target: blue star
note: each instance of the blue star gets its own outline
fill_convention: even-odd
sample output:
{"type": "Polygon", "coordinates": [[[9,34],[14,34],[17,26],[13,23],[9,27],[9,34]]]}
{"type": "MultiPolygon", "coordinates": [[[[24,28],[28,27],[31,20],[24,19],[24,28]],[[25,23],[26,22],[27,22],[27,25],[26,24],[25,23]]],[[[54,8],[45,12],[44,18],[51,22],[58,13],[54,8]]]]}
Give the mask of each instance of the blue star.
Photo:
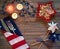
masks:
{"type": "Polygon", "coordinates": [[[25,2],[25,5],[27,6],[31,5],[27,2],[25,2]]]}
{"type": "Polygon", "coordinates": [[[50,33],[49,39],[53,41],[54,42],[56,38],[56,34],[54,33],[50,33]]]}
{"type": "Polygon", "coordinates": [[[22,10],[23,11],[25,11],[24,7],[22,10]]]}
{"type": "Polygon", "coordinates": [[[19,2],[19,0],[16,0],[16,2],[19,2]]]}
{"type": "Polygon", "coordinates": [[[21,16],[24,17],[26,15],[23,13],[21,13],[21,16]]]}
{"type": "Polygon", "coordinates": [[[24,0],[20,3],[24,5],[25,5],[25,1],[24,0]]]}
{"type": "Polygon", "coordinates": [[[36,16],[34,15],[36,14],[31,14],[32,17],[36,16]]]}

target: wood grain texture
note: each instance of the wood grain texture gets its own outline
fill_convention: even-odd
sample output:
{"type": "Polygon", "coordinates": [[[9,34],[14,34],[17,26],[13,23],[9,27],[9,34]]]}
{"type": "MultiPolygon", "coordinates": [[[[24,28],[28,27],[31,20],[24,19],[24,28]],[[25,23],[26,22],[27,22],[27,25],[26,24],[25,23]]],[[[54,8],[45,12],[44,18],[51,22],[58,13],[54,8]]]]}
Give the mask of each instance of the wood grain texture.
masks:
{"type": "MultiPolygon", "coordinates": [[[[46,35],[47,30],[48,26],[48,24],[43,22],[44,21],[42,21],[38,19],[35,18],[37,17],[31,17],[26,15],[26,17],[20,17],[15,20],[14,20],[18,27],[21,32],[25,38],[31,49],[37,49],[39,45],[39,44],[36,46],[31,46],[30,44],[36,40],[37,39],[42,38],[43,39],[46,35]]],[[[2,33],[0,31],[0,49],[11,49],[10,45],[8,43],[2,33]]],[[[58,23],[57,27],[58,25],[59,29],[56,33],[60,33],[60,12],[59,12],[50,20],[58,23]]],[[[55,43],[54,44],[52,48],[49,49],[60,49],[60,42],[58,41],[55,43]]],[[[58,3],[60,3],[60,0],[50,0],[56,2],[54,3],[55,7],[55,9],[60,6],[59,5],[58,3]],[[58,5],[55,5],[56,3],[58,5]]],[[[35,3],[44,2],[51,1],[49,0],[30,0],[35,3]]],[[[46,45],[45,47],[44,44],[42,44],[43,46],[42,45],[40,49],[47,49],[46,45]]],[[[4,0],[0,0],[1,4],[0,2],[0,8],[2,5],[4,0]]],[[[1,16],[5,16],[0,14],[1,18],[3,17],[1,16]]]]}

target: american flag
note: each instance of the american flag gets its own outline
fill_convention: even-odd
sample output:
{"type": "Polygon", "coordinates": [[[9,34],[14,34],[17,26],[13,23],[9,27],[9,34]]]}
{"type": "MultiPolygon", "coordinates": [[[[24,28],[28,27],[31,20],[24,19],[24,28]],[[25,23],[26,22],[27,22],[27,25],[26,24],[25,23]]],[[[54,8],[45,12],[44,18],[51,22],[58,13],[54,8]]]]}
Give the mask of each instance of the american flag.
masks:
{"type": "Polygon", "coordinates": [[[7,32],[3,30],[1,30],[4,35],[8,41],[9,43],[12,47],[12,49],[30,49],[25,40],[23,36],[19,36],[15,34],[8,32],[7,32]]]}
{"type": "Polygon", "coordinates": [[[5,23],[9,30],[10,30],[10,32],[6,31],[6,29],[4,28],[4,24],[2,23],[2,21],[0,21],[0,29],[1,29],[1,31],[4,35],[9,43],[11,45],[12,49],[30,49],[28,45],[26,42],[22,34],[21,33],[17,26],[16,26],[15,22],[9,16],[8,18],[2,19],[4,23],[5,23]],[[15,28],[14,32],[11,32],[11,31],[8,26],[9,26],[9,24],[11,23],[11,25],[13,25],[14,28],[15,28]],[[11,21],[8,23],[7,21],[11,21]],[[15,33],[14,33],[15,32],[15,33]]]}

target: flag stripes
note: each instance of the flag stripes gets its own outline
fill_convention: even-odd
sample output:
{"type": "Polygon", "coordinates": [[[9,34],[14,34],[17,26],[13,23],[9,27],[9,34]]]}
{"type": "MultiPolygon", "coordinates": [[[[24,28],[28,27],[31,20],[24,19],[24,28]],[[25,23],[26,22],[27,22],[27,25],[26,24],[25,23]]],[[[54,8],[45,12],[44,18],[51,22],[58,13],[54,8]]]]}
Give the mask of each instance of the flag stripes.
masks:
{"type": "Polygon", "coordinates": [[[2,32],[8,41],[9,43],[12,47],[12,49],[30,49],[28,45],[27,45],[25,40],[23,36],[19,36],[15,34],[13,34],[9,32],[3,31],[2,29],[2,32]]]}
{"type": "Polygon", "coordinates": [[[14,21],[9,17],[3,19],[2,20],[1,22],[0,20],[0,27],[1,25],[0,29],[1,27],[1,32],[3,33],[10,45],[11,45],[12,49],[30,49],[23,36],[16,25],[14,21]],[[10,23],[11,23],[16,30],[13,32],[9,29],[9,23],[10,23]],[[9,31],[8,32],[4,26],[5,26],[4,24],[5,23],[6,25],[6,27],[7,27],[9,31]],[[8,24],[8,22],[6,21],[10,21],[8,24]],[[3,20],[4,23],[3,23],[2,23],[3,20]],[[14,32],[15,32],[15,33],[14,34],[14,32]]]}

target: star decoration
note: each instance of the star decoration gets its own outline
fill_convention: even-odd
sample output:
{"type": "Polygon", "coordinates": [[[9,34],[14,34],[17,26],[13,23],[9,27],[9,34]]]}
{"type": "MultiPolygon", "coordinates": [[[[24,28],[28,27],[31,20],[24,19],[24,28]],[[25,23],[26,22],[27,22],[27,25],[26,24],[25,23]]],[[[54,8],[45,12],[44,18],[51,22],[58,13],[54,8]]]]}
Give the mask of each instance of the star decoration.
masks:
{"type": "Polygon", "coordinates": [[[52,20],[52,23],[48,23],[49,26],[51,26],[47,29],[53,32],[51,33],[54,33],[57,28],[58,30],[58,27],[56,25],[59,23],[54,23],[52,20]]]}
{"type": "Polygon", "coordinates": [[[32,17],[34,17],[35,16],[37,11],[36,7],[33,6],[34,2],[33,5],[31,1],[22,0],[21,3],[24,7],[21,11],[22,12],[18,15],[22,16],[26,16],[24,15],[27,14],[31,16],[32,17]]]}
{"type": "Polygon", "coordinates": [[[44,19],[46,22],[49,22],[52,16],[55,15],[56,11],[52,8],[52,2],[50,2],[46,4],[38,4],[38,8],[37,17],[40,18],[44,19]]]}
{"type": "Polygon", "coordinates": [[[55,42],[55,40],[57,36],[58,35],[54,32],[55,33],[50,33],[49,39],[53,42],[55,42]]]}

